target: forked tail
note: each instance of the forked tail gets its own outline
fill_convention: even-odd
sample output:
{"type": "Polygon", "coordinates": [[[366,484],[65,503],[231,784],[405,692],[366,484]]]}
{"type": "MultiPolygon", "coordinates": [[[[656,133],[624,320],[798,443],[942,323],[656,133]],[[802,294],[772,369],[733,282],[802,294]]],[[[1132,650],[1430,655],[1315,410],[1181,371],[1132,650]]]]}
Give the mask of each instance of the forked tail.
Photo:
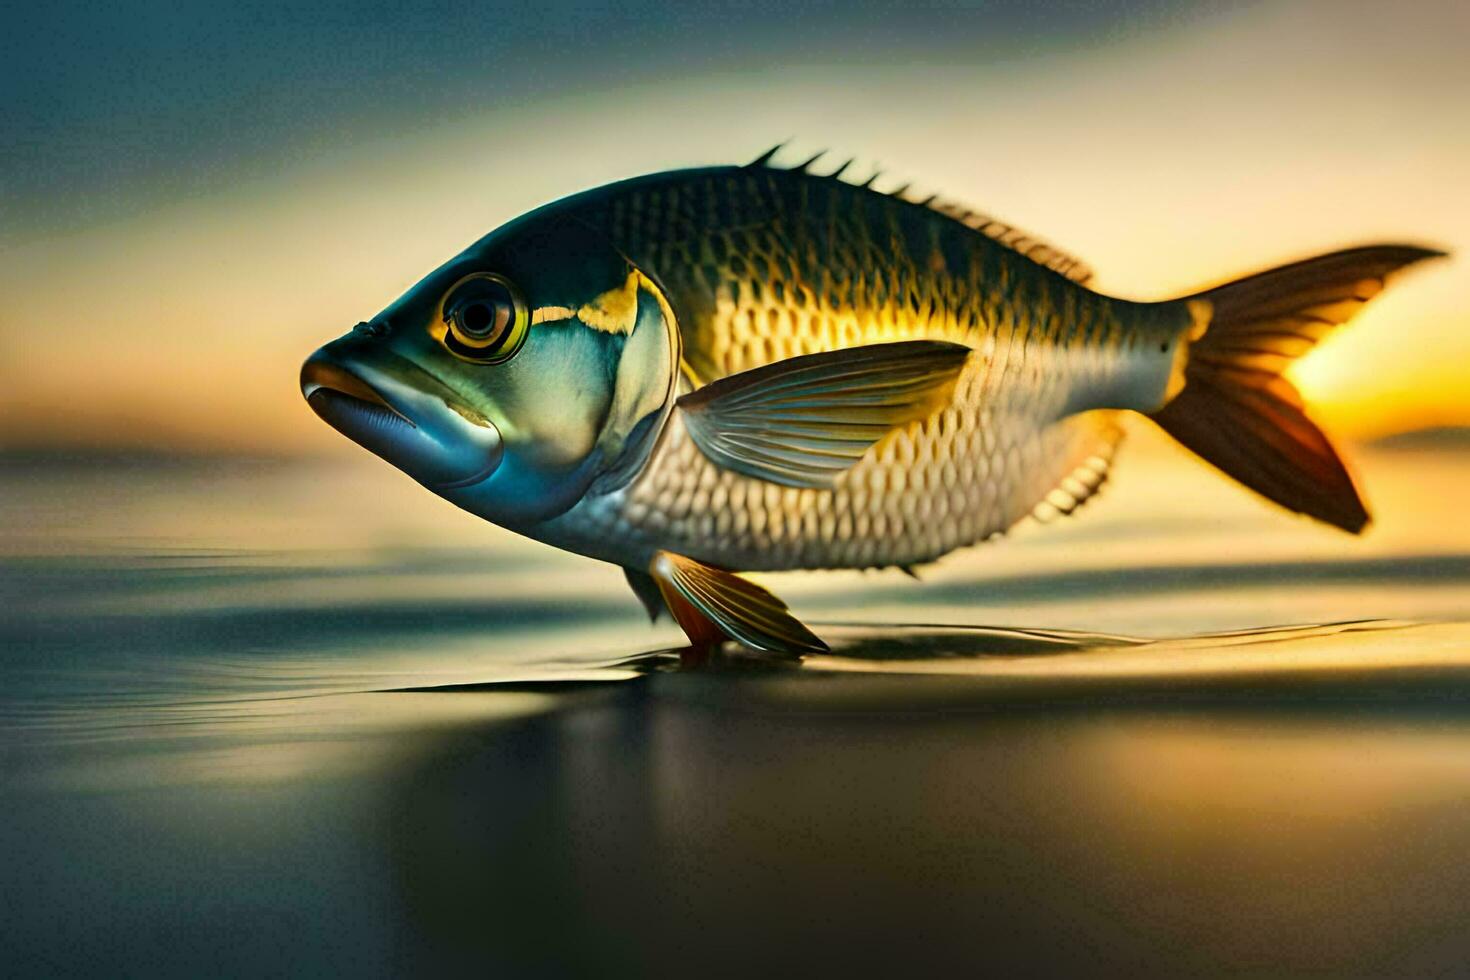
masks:
{"type": "Polygon", "coordinates": [[[1351,318],[1365,302],[1381,291],[1390,275],[1410,264],[1446,253],[1407,245],[1377,245],[1339,251],[1266,271],[1185,298],[1209,303],[1207,329],[1188,347],[1184,389],[1151,417],[1182,444],[1236,480],[1281,505],[1356,534],[1369,522],[1369,515],[1348,472],[1326,435],[1306,416],[1301,396],[1281,373],[1333,329],[1351,318]]]}

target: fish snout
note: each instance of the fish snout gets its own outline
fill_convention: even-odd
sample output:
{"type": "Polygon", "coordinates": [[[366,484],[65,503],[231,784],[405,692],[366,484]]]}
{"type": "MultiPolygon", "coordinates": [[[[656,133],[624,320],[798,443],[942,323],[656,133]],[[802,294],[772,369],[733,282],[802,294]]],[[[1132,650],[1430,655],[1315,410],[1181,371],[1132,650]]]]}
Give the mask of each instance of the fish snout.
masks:
{"type": "Polygon", "coordinates": [[[470,485],[490,476],[500,464],[504,446],[498,429],[420,366],[355,333],[319,348],[302,364],[299,379],[302,394],[313,411],[335,430],[437,492],[470,485]]]}

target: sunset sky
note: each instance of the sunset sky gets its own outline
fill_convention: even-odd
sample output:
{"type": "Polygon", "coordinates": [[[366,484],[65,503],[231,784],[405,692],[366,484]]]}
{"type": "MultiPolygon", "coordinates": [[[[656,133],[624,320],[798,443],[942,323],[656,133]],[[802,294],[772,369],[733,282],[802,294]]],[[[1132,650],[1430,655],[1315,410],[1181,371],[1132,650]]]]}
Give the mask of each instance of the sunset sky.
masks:
{"type": "Polygon", "coordinates": [[[1167,3],[1062,4],[1043,12],[1019,1],[896,14],[861,5],[820,16],[771,5],[645,8],[636,20],[565,4],[430,13],[383,6],[332,15],[246,12],[234,4],[196,5],[187,15],[147,5],[96,19],[78,12],[22,12],[0,55],[0,448],[80,447],[292,453],[348,450],[306,407],[296,389],[296,367],[314,347],[374,313],[445,258],[516,213],[576,190],[654,169],[744,161],[790,137],[792,158],[821,148],[975,205],[1077,253],[1098,270],[1097,288],[1128,297],[1161,298],[1314,252],[1379,240],[1431,243],[1460,254],[1409,275],[1298,370],[1300,384],[1331,431],[1362,438],[1430,424],[1470,424],[1470,65],[1470,6],[1458,0],[1398,5],[1332,2],[1234,5],[1167,3]]]}

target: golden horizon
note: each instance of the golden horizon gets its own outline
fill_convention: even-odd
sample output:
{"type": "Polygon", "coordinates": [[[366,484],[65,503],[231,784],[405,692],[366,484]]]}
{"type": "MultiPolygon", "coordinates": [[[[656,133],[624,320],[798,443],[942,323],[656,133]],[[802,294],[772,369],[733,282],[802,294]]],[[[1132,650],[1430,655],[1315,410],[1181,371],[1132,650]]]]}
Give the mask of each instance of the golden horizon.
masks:
{"type": "MultiPolygon", "coordinates": [[[[1142,299],[1163,298],[1308,255],[1372,241],[1414,241],[1454,249],[1470,222],[1470,196],[1452,192],[1470,169],[1470,138],[1452,121],[1455,92],[1470,92],[1470,66],[1446,53],[1433,60],[1413,38],[1374,37],[1374,70],[1343,74],[1333,44],[1296,50],[1303,12],[1263,7],[1095,49],[1043,54],[1015,64],[817,70],[794,64],[759,76],[692,78],[687,85],[650,84],[475,112],[422,133],[385,136],[379,146],[312,159],[274,177],[95,227],[12,241],[0,266],[0,446],[85,445],[247,452],[319,453],[337,439],[303,404],[296,389],[296,369],[310,351],[378,310],[459,249],[520,212],[589,186],[656,169],[747,160],[783,134],[803,133],[885,158],[891,187],[910,177],[1058,244],[1096,267],[1101,291],[1142,299]],[[1374,136],[1344,149],[1339,136],[1360,127],[1364,111],[1373,114],[1374,136]],[[1259,70],[1239,77],[1211,57],[1226,48],[1259,70]],[[962,106],[939,96],[956,91],[1005,94],[962,106]],[[1395,83],[1410,65],[1419,80],[1407,89],[1395,83]],[[679,153],[666,148],[670,125],[680,132],[679,153]],[[506,130],[517,133],[515,153],[504,152],[506,130]]],[[[1362,440],[1425,426],[1470,425],[1469,265],[1453,257],[1415,269],[1292,370],[1314,415],[1336,437],[1362,440]]],[[[1340,30],[1375,33],[1356,21],[1340,30]]]]}

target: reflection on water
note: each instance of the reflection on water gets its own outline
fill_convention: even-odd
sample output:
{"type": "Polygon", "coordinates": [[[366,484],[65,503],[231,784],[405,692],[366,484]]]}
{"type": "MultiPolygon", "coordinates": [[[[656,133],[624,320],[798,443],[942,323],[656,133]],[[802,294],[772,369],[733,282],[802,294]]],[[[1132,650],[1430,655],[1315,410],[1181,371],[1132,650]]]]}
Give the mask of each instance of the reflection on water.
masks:
{"type": "Polygon", "coordinates": [[[1470,867],[1458,857],[1470,836],[1470,747],[1462,720],[1238,711],[1223,714],[1137,708],[986,710],[982,700],[917,712],[913,703],[814,714],[795,698],[733,706],[724,680],[717,695],[705,675],[675,675],[651,691],[630,689],[527,721],[476,751],[451,746],[398,785],[389,832],[410,914],[429,946],[496,971],[640,976],[711,972],[907,975],[918,965],[1006,975],[1262,972],[1379,975],[1432,971],[1464,960],[1463,907],[1470,894],[1470,867]]]}
{"type": "Polygon", "coordinates": [[[426,963],[473,973],[910,970],[915,962],[975,969],[1123,973],[1162,963],[1173,971],[1435,971],[1470,957],[1461,911],[1470,897],[1470,712],[1470,533],[1448,488],[1470,480],[1470,457],[1434,448],[1365,453],[1362,470],[1380,521],[1359,541],[1280,516],[1145,438],[1106,494],[1078,518],[951,557],[913,583],[896,573],[783,576],[776,587],[832,644],[832,654],[795,663],[730,652],[709,662],[681,658],[671,626],[650,627],[617,572],[483,527],[374,464],[33,461],[0,469],[0,864],[3,959],[21,973],[101,972],[418,972],[426,963]]]}

